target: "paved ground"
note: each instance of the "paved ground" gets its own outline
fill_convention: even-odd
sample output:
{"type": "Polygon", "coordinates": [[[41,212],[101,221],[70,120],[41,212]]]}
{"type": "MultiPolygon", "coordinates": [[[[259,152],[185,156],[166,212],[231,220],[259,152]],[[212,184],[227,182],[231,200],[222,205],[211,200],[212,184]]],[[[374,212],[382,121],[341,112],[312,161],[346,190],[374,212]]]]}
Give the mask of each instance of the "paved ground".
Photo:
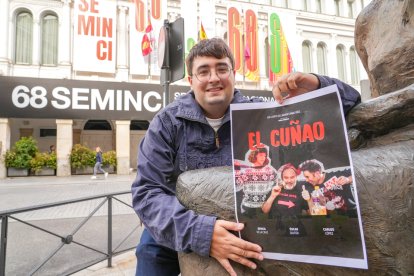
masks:
{"type": "MultiPolygon", "coordinates": [[[[79,176],[60,177],[46,176],[11,178],[0,180],[0,212],[64,201],[109,193],[129,191],[135,174],[125,176],[109,175],[108,179],[101,178],[97,180],[91,180],[89,175],[79,176]]],[[[101,200],[95,200],[82,203],[61,206],[34,212],[25,213],[15,216],[20,219],[35,224],[57,222],[61,221],[60,225],[68,224],[72,221],[80,220],[94,210],[101,200]]],[[[128,275],[135,275],[135,269],[136,261],[133,250],[113,258],[112,268],[107,268],[106,261],[74,274],[79,276],[94,275],[111,275],[115,276],[128,275]]],[[[125,220],[136,220],[133,212],[127,205],[118,203],[113,205],[113,211],[116,216],[124,221],[120,227],[125,227],[125,220]]],[[[117,197],[127,204],[131,204],[131,195],[127,194],[117,197]]],[[[17,248],[10,248],[9,245],[13,239],[18,240],[19,236],[13,238],[11,234],[10,243],[8,243],[8,251],[12,252],[6,256],[11,257],[14,251],[18,251],[17,248]]],[[[97,219],[106,215],[106,208],[102,208],[96,213],[97,219]]],[[[11,220],[9,223],[9,232],[13,228],[13,224],[11,220]]],[[[9,263],[7,267],[11,267],[14,263],[9,263]]],[[[30,241],[34,240],[38,237],[33,237],[30,241]]],[[[53,275],[52,271],[49,275],[53,275]]]]}

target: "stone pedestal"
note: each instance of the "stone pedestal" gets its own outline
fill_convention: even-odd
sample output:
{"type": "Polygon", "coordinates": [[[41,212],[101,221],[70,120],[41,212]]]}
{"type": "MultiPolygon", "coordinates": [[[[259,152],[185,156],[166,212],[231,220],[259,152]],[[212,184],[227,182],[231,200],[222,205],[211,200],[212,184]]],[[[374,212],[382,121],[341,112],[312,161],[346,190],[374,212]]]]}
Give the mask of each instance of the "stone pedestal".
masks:
{"type": "Polygon", "coordinates": [[[117,165],[117,174],[124,175],[130,173],[130,121],[124,121],[118,120],[120,121],[116,121],[116,143],[117,165]]]}
{"type": "Polygon", "coordinates": [[[71,120],[56,120],[57,128],[56,155],[57,153],[57,176],[67,176],[71,175],[70,156],[71,151],[73,143],[73,133],[72,129],[73,121],[71,120]]]}
{"type": "Polygon", "coordinates": [[[5,166],[4,160],[4,156],[6,152],[10,147],[10,134],[11,136],[9,121],[7,118],[0,118],[0,179],[2,179],[6,178],[7,174],[7,170],[5,166]]]}

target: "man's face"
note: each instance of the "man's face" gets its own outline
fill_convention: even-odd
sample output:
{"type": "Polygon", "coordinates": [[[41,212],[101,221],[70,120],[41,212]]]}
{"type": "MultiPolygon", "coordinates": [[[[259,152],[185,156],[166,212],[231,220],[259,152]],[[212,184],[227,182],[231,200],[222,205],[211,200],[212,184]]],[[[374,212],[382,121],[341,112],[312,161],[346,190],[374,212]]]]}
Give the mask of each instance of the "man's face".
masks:
{"type": "Polygon", "coordinates": [[[226,110],[233,98],[235,79],[235,72],[231,66],[230,59],[226,57],[226,58],[219,59],[212,57],[199,56],[194,59],[193,63],[192,74],[194,76],[189,76],[188,79],[194,92],[196,101],[198,102],[203,109],[207,117],[214,118],[219,118],[225,114],[215,114],[217,110],[226,110]],[[210,72],[211,76],[204,81],[201,81],[196,77],[206,73],[210,72]],[[229,68],[230,70],[229,74],[223,74],[223,69],[229,68]],[[218,77],[221,76],[226,75],[226,77],[218,77]]]}
{"type": "Polygon", "coordinates": [[[295,171],[291,168],[289,169],[284,170],[282,175],[282,179],[285,184],[285,188],[290,189],[294,188],[296,184],[297,176],[295,171]]]}
{"type": "Polygon", "coordinates": [[[321,173],[318,171],[313,173],[308,171],[304,171],[303,174],[306,180],[306,181],[315,186],[320,184],[321,177],[321,173]]]}

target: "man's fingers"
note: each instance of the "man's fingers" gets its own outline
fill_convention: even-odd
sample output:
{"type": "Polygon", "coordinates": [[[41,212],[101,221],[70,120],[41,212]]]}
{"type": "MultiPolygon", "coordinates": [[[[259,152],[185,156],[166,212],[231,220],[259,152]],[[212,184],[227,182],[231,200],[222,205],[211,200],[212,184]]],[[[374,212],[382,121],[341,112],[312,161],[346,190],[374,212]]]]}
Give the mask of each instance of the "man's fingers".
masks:
{"type": "MultiPolygon", "coordinates": [[[[235,240],[233,242],[233,246],[240,248],[241,250],[245,250],[249,254],[249,258],[251,256],[257,256],[262,254],[258,254],[262,251],[262,248],[258,245],[241,239],[234,236],[235,238],[235,240]],[[254,253],[259,255],[251,255],[251,253],[254,253]]],[[[239,253],[237,252],[236,252],[237,254],[239,253]]],[[[257,259],[259,259],[258,257],[257,259]]]]}
{"type": "Polygon", "coordinates": [[[297,81],[299,75],[294,73],[292,73],[288,75],[287,79],[287,83],[289,90],[294,90],[298,88],[296,81],[297,81]]]}
{"type": "Polygon", "coordinates": [[[236,262],[248,267],[252,269],[256,269],[257,265],[253,262],[244,257],[240,256],[241,255],[232,254],[231,256],[230,254],[230,259],[236,262]]]}
{"type": "Polygon", "coordinates": [[[219,262],[228,273],[232,276],[237,276],[237,275],[230,263],[228,259],[218,259],[219,262]]]}
{"type": "Polygon", "coordinates": [[[281,92],[277,84],[273,86],[272,92],[273,96],[277,102],[282,103],[283,99],[281,92]]]}
{"type": "Polygon", "coordinates": [[[263,260],[263,255],[260,254],[254,251],[245,250],[241,248],[237,248],[236,250],[235,248],[235,253],[240,256],[242,257],[249,258],[253,258],[259,260],[263,260]]]}
{"type": "Polygon", "coordinates": [[[223,220],[217,220],[216,223],[220,226],[228,230],[235,231],[239,231],[243,229],[244,227],[245,226],[241,223],[239,223],[223,220]]]}
{"type": "Polygon", "coordinates": [[[275,85],[272,90],[275,100],[281,104],[282,104],[285,99],[289,98],[289,92],[295,89],[297,89],[296,78],[293,72],[290,74],[281,76],[277,81],[275,85]],[[282,93],[286,93],[284,92],[288,92],[287,96],[283,97],[282,93]]]}

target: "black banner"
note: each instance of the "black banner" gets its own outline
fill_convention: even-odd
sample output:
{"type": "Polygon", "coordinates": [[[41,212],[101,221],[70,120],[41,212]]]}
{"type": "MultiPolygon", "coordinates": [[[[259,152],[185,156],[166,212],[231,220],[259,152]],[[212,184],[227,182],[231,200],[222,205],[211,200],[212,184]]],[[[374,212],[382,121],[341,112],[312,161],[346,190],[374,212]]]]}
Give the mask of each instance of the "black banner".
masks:
{"type": "MultiPolygon", "coordinates": [[[[156,113],[163,108],[163,87],[158,84],[153,84],[118,82],[73,80],[0,76],[0,117],[9,118],[42,118],[65,119],[82,119],[151,120],[156,113]]],[[[170,102],[190,90],[189,86],[170,85],[170,102]]],[[[262,96],[265,102],[273,100],[270,91],[242,91],[247,96],[262,96]]]]}

